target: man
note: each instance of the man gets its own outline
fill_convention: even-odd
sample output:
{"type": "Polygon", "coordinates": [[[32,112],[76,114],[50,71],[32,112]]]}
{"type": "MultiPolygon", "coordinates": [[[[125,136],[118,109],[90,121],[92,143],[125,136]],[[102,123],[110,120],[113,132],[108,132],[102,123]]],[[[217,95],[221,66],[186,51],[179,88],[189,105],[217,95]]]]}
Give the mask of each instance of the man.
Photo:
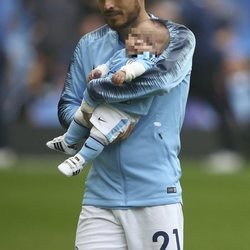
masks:
{"type": "MultiPolygon", "coordinates": [[[[120,141],[106,147],[100,156],[95,159],[87,177],[82,209],[79,219],[76,236],[76,249],[82,250],[97,249],[111,249],[149,250],[156,249],[179,250],[183,249],[183,225],[181,187],[179,181],[181,174],[180,164],[178,158],[180,147],[180,130],[182,125],[188,93],[195,39],[192,33],[186,27],[166,21],[169,38],[169,45],[158,58],[157,66],[131,83],[120,86],[105,83],[100,79],[94,79],[87,86],[87,75],[92,69],[108,60],[116,51],[124,47],[124,41],[130,29],[136,27],[142,22],[150,18],[145,9],[145,0],[98,0],[98,5],[108,25],[86,35],[79,42],[74,53],[60,101],[58,112],[61,124],[65,127],[69,125],[81,103],[83,97],[88,104],[94,108],[100,103],[109,103],[124,111],[140,113],[142,117],[129,136],[125,135],[120,135],[120,141]],[[149,96],[153,96],[153,101],[149,111],[145,116],[141,100],[149,96]]],[[[87,109],[83,116],[89,116],[87,109]]]]}

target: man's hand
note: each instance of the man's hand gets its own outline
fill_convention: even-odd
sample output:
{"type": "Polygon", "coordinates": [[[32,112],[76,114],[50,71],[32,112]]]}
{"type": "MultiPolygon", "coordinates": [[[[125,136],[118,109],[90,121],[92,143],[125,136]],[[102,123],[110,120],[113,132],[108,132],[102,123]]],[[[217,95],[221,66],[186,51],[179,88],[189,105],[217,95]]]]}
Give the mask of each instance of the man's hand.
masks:
{"type": "Polygon", "coordinates": [[[123,84],[125,82],[126,76],[126,72],[122,70],[120,70],[116,72],[112,77],[112,81],[115,85],[119,85],[118,86],[123,84]]]}
{"type": "Polygon", "coordinates": [[[117,142],[117,141],[126,139],[131,133],[135,125],[136,124],[130,124],[128,128],[125,132],[120,134],[112,143],[112,144],[117,142]]]}
{"type": "Polygon", "coordinates": [[[101,71],[97,69],[93,69],[89,74],[88,77],[88,81],[90,81],[94,79],[100,78],[102,74],[102,72],[101,71]]]}

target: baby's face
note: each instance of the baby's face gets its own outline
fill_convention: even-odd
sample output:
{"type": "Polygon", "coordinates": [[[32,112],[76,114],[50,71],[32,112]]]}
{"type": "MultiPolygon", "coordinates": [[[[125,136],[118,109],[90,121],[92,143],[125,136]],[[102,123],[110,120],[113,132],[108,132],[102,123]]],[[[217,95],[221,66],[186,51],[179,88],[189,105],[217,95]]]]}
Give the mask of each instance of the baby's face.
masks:
{"type": "Polygon", "coordinates": [[[127,53],[129,56],[134,55],[143,54],[143,52],[148,52],[155,53],[155,47],[153,33],[151,30],[146,30],[140,31],[136,29],[133,29],[131,33],[128,36],[128,37],[125,42],[125,45],[127,53]]]}

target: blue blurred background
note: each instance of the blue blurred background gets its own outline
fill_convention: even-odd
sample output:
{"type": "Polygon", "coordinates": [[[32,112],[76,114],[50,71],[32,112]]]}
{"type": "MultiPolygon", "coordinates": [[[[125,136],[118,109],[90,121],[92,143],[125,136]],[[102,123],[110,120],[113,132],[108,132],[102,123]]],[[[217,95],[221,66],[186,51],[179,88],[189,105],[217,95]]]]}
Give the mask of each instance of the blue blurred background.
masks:
{"type": "MultiPolygon", "coordinates": [[[[57,105],[70,59],[77,42],[83,35],[92,30],[103,25],[103,20],[95,6],[96,1],[74,0],[1,0],[0,5],[0,167],[4,168],[13,165],[20,155],[27,154],[51,154],[45,147],[45,141],[62,133],[57,117],[57,105]]],[[[249,156],[250,140],[250,9],[250,0],[146,0],[147,8],[149,12],[161,17],[185,24],[196,34],[197,44],[194,58],[192,80],[182,136],[183,142],[182,156],[193,158],[201,158],[215,169],[223,168],[223,171],[233,171],[238,169],[249,156]]]]}

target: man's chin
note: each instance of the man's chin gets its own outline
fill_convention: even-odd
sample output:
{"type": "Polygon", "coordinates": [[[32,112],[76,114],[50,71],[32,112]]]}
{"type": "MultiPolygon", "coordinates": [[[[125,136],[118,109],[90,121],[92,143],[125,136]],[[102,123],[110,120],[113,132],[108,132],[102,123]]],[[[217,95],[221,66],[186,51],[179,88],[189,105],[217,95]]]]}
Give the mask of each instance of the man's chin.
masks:
{"type": "Polygon", "coordinates": [[[125,22],[114,21],[116,20],[112,21],[108,20],[105,22],[108,24],[110,28],[116,31],[118,31],[127,27],[129,25],[125,22]]]}
{"type": "Polygon", "coordinates": [[[114,30],[117,31],[118,31],[124,28],[126,26],[121,24],[116,24],[110,23],[112,24],[108,23],[109,27],[114,30]]]}

